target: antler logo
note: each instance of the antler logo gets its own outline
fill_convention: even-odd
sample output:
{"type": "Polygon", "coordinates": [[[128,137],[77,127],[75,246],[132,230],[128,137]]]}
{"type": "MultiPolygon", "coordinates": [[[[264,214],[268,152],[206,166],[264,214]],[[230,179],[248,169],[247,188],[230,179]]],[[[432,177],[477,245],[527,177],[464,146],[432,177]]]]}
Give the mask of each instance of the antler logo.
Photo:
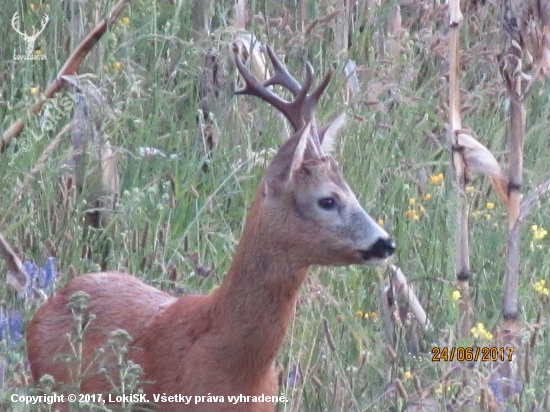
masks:
{"type": "Polygon", "coordinates": [[[46,26],[49,21],[49,17],[46,13],[42,18],[41,25],[42,27],[38,31],[33,27],[32,35],[28,35],[26,32],[22,32],[19,19],[19,13],[20,12],[16,11],[13,16],[11,22],[13,29],[21,36],[22,36],[26,44],[26,56],[28,57],[32,55],[37,37],[43,32],[46,26]]]}

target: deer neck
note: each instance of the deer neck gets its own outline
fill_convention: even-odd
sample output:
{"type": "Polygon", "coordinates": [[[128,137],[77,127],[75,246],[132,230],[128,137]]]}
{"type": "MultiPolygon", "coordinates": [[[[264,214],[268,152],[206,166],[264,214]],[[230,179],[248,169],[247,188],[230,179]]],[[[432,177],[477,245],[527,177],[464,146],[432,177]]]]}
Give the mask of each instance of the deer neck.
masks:
{"type": "Polygon", "coordinates": [[[222,352],[231,355],[224,358],[233,360],[232,367],[247,371],[248,376],[265,373],[266,369],[271,367],[279,349],[282,344],[289,324],[294,314],[299,289],[307,274],[309,267],[296,262],[292,245],[285,245],[278,242],[276,225],[272,218],[263,213],[258,197],[251,208],[233,261],[224,281],[213,297],[216,304],[216,315],[221,322],[220,326],[224,331],[223,336],[227,338],[222,352]]]}

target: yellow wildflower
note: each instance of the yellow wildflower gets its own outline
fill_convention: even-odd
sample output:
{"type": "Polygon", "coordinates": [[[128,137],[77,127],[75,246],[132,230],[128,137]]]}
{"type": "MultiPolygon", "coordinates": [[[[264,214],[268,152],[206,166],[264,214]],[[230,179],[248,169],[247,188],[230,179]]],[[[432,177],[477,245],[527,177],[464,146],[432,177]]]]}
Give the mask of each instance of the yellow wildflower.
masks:
{"type": "Polygon", "coordinates": [[[42,55],[42,50],[40,49],[38,49],[34,51],[34,55],[42,55]]]}
{"type": "Polygon", "coordinates": [[[441,183],[443,181],[444,177],[443,173],[439,173],[439,174],[431,176],[430,181],[432,184],[437,185],[441,183]]]}
{"type": "Polygon", "coordinates": [[[34,95],[38,93],[39,92],[39,88],[37,87],[34,87],[30,88],[30,94],[34,95]]]}
{"type": "Polygon", "coordinates": [[[489,213],[486,213],[485,216],[486,220],[490,220],[492,217],[493,216],[489,213]]]}
{"type": "Polygon", "coordinates": [[[383,220],[385,219],[378,219],[377,222],[380,226],[384,226],[385,221],[383,220]]]}
{"type": "Polygon", "coordinates": [[[114,64],[113,62],[113,67],[115,70],[119,70],[122,66],[123,65],[119,62],[115,62],[114,64]]]}
{"type": "Polygon", "coordinates": [[[409,201],[409,205],[414,205],[416,203],[416,199],[414,198],[410,198],[409,201]]]}
{"type": "Polygon", "coordinates": [[[471,332],[475,338],[478,338],[490,341],[491,340],[493,339],[493,335],[488,331],[486,330],[484,325],[481,322],[471,329],[471,332]]]}
{"type": "Polygon", "coordinates": [[[458,301],[462,296],[460,291],[458,290],[454,290],[452,293],[452,300],[454,301],[458,301]]]}
{"type": "Polygon", "coordinates": [[[408,379],[412,378],[412,374],[413,375],[410,371],[405,371],[403,374],[404,379],[408,379]]]}
{"type": "Polygon", "coordinates": [[[490,210],[494,209],[495,205],[493,204],[495,203],[489,202],[486,203],[486,207],[489,211],[490,210]]]}
{"type": "Polygon", "coordinates": [[[428,201],[432,198],[432,195],[430,193],[426,193],[423,198],[423,200],[428,201]]]}
{"type": "Polygon", "coordinates": [[[355,312],[355,316],[364,319],[376,319],[378,318],[378,314],[375,312],[364,312],[360,310],[359,310],[355,312]]]}
{"type": "Polygon", "coordinates": [[[34,11],[36,7],[35,7],[34,3],[31,3],[30,5],[30,9],[34,11]]]}
{"type": "Polygon", "coordinates": [[[121,19],[121,24],[126,25],[128,25],[130,23],[130,19],[129,17],[125,17],[121,19]]]}
{"type": "Polygon", "coordinates": [[[550,291],[546,285],[546,281],[544,280],[542,280],[535,282],[534,285],[533,285],[536,292],[544,296],[548,296],[550,295],[550,291]]]}
{"type": "Polygon", "coordinates": [[[538,227],[538,225],[533,225],[532,224],[531,229],[533,235],[533,239],[536,240],[540,240],[547,236],[548,233],[547,230],[538,227]]]}
{"type": "Polygon", "coordinates": [[[426,210],[423,206],[419,206],[419,212],[422,212],[420,213],[425,214],[426,210]]]}
{"type": "Polygon", "coordinates": [[[466,193],[470,193],[474,191],[475,190],[473,186],[466,186],[465,189],[466,193]]]}
{"type": "Polygon", "coordinates": [[[417,211],[413,209],[410,209],[405,212],[405,217],[416,221],[419,220],[420,216],[417,211]]]}

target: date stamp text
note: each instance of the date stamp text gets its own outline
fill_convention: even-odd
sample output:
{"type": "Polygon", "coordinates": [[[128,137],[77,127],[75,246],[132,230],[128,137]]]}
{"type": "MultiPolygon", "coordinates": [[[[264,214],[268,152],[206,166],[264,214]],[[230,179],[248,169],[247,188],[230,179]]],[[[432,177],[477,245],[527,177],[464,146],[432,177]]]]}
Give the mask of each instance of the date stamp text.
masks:
{"type": "Polygon", "coordinates": [[[473,361],[477,362],[479,360],[483,362],[489,362],[506,361],[511,362],[513,358],[514,347],[441,347],[433,347],[432,352],[432,362],[449,361],[466,361],[468,362],[473,361]]]}

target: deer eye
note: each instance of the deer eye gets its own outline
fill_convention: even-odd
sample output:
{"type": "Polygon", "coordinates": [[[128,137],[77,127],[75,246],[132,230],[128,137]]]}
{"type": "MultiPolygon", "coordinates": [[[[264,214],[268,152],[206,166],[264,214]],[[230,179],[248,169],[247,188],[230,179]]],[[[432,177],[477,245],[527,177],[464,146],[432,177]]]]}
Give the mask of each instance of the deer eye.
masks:
{"type": "Polygon", "coordinates": [[[335,199],[331,197],[326,197],[328,198],[323,198],[318,201],[318,204],[322,209],[327,210],[331,210],[335,208],[336,204],[336,203],[335,199]]]}

